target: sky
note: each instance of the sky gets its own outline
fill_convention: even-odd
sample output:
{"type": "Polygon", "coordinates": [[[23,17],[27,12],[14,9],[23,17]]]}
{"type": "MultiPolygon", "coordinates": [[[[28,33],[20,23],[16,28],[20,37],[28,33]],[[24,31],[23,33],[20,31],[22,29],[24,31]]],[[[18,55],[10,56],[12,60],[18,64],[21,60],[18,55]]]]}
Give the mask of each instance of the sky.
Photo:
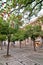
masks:
{"type": "Polygon", "coordinates": [[[41,9],[41,10],[38,14],[38,16],[42,16],[43,14],[43,9],[41,9]]]}
{"type": "Polygon", "coordinates": [[[6,0],[1,0],[4,2],[6,2],[6,0]]]}

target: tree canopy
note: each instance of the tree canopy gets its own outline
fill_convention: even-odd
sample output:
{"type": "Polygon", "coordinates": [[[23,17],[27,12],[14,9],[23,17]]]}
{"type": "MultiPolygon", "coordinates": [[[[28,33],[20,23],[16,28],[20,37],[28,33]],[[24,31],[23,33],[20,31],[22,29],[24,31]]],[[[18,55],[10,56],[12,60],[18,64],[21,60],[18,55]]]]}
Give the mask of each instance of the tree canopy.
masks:
{"type": "MultiPolygon", "coordinates": [[[[29,17],[31,17],[33,15],[37,15],[37,14],[43,7],[43,0],[13,0],[9,1],[11,0],[6,0],[6,2],[3,2],[7,4],[6,5],[3,10],[3,7],[0,11],[1,12],[5,11],[5,9],[7,13],[10,14],[13,12],[20,13],[21,8],[23,11],[22,13],[26,12],[27,10],[29,13],[29,17]],[[23,9],[24,9],[25,10],[23,10],[23,9]]],[[[3,3],[1,4],[3,5],[3,3]]],[[[0,7],[2,7],[1,5],[0,7]]]]}

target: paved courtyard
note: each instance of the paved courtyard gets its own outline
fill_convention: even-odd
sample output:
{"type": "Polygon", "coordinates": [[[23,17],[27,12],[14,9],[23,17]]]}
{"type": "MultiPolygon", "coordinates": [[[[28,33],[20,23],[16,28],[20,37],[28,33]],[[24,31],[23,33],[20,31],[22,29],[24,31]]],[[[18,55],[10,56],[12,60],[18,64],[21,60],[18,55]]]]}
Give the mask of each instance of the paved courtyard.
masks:
{"type": "Polygon", "coordinates": [[[32,46],[32,49],[31,46],[25,46],[21,48],[17,47],[12,47],[14,46],[10,47],[10,51],[11,57],[5,58],[4,55],[6,55],[6,48],[4,46],[2,51],[1,49],[0,52],[0,65],[43,65],[43,48],[38,49],[35,53],[32,46]]]}

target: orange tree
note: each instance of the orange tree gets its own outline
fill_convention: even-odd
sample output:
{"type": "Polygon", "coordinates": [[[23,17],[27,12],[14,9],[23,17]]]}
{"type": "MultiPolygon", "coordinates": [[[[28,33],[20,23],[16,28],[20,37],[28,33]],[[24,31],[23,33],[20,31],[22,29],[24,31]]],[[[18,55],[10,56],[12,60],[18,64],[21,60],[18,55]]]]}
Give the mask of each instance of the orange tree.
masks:
{"type": "Polygon", "coordinates": [[[40,25],[37,25],[33,26],[32,30],[32,34],[31,39],[32,39],[34,43],[33,42],[34,50],[35,52],[36,50],[35,46],[36,48],[35,44],[35,40],[39,35],[40,37],[41,26],[40,25]]]}
{"type": "Polygon", "coordinates": [[[21,21],[21,17],[19,16],[14,16],[14,14],[11,14],[5,21],[2,16],[1,18],[0,16],[0,34],[6,35],[8,40],[7,51],[7,56],[9,56],[9,47],[10,39],[13,34],[16,34],[14,33],[18,31],[17,30],[20,28],[18,27],[22,25],[21,21]]]}
{"type": "Polygon", "coordinates": [[[9,54],[9,46],[11,34],[13,34],[15,30],[15,29],[10,26],[9,27],[9,22],[4,21],[2,17],[2,22],[0,19],[0,34],[8,36],[7,37],[8,41],[7,52],[7,57],[9,54]]]}
{"type": "Polygon", "coordinates": [[[27,37],[31,37],[31,39],[32,39],[34,43],[33,42],[34,50],[35,51],[36,51],[35,44],[35,38],[39,36],[40,35],[41,27],[40,25],[34,25],[36,26],[29,25],[28,24],[25,28],[27,34],[26,35],[27,37]]]}

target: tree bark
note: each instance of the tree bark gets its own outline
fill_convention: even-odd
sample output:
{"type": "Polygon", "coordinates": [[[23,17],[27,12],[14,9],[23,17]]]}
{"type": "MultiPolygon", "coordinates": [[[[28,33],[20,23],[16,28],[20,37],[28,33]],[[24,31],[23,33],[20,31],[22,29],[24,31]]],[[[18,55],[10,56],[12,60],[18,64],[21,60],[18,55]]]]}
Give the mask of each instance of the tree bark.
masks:
{"type": "Polygon", "coordinates": [[[43,47],[43,39],[42,37],[41,48],[43,47]]]}
{"type": "Polygon", "coordinates": [[[3,41],[1,41],[1,51],[3,46],[3,41]]]}
{"type": "Polygon", "coordinates": [[[8,40],[7,51],[7,56],[9,56],[9,50],[10,40],[10,36],[8,36],[8,40]]]}
{"type": "Polygon", "coordinates": [[[34,51],[36,51],[36,47],[35,40],[33,41],[34,51]]]}

